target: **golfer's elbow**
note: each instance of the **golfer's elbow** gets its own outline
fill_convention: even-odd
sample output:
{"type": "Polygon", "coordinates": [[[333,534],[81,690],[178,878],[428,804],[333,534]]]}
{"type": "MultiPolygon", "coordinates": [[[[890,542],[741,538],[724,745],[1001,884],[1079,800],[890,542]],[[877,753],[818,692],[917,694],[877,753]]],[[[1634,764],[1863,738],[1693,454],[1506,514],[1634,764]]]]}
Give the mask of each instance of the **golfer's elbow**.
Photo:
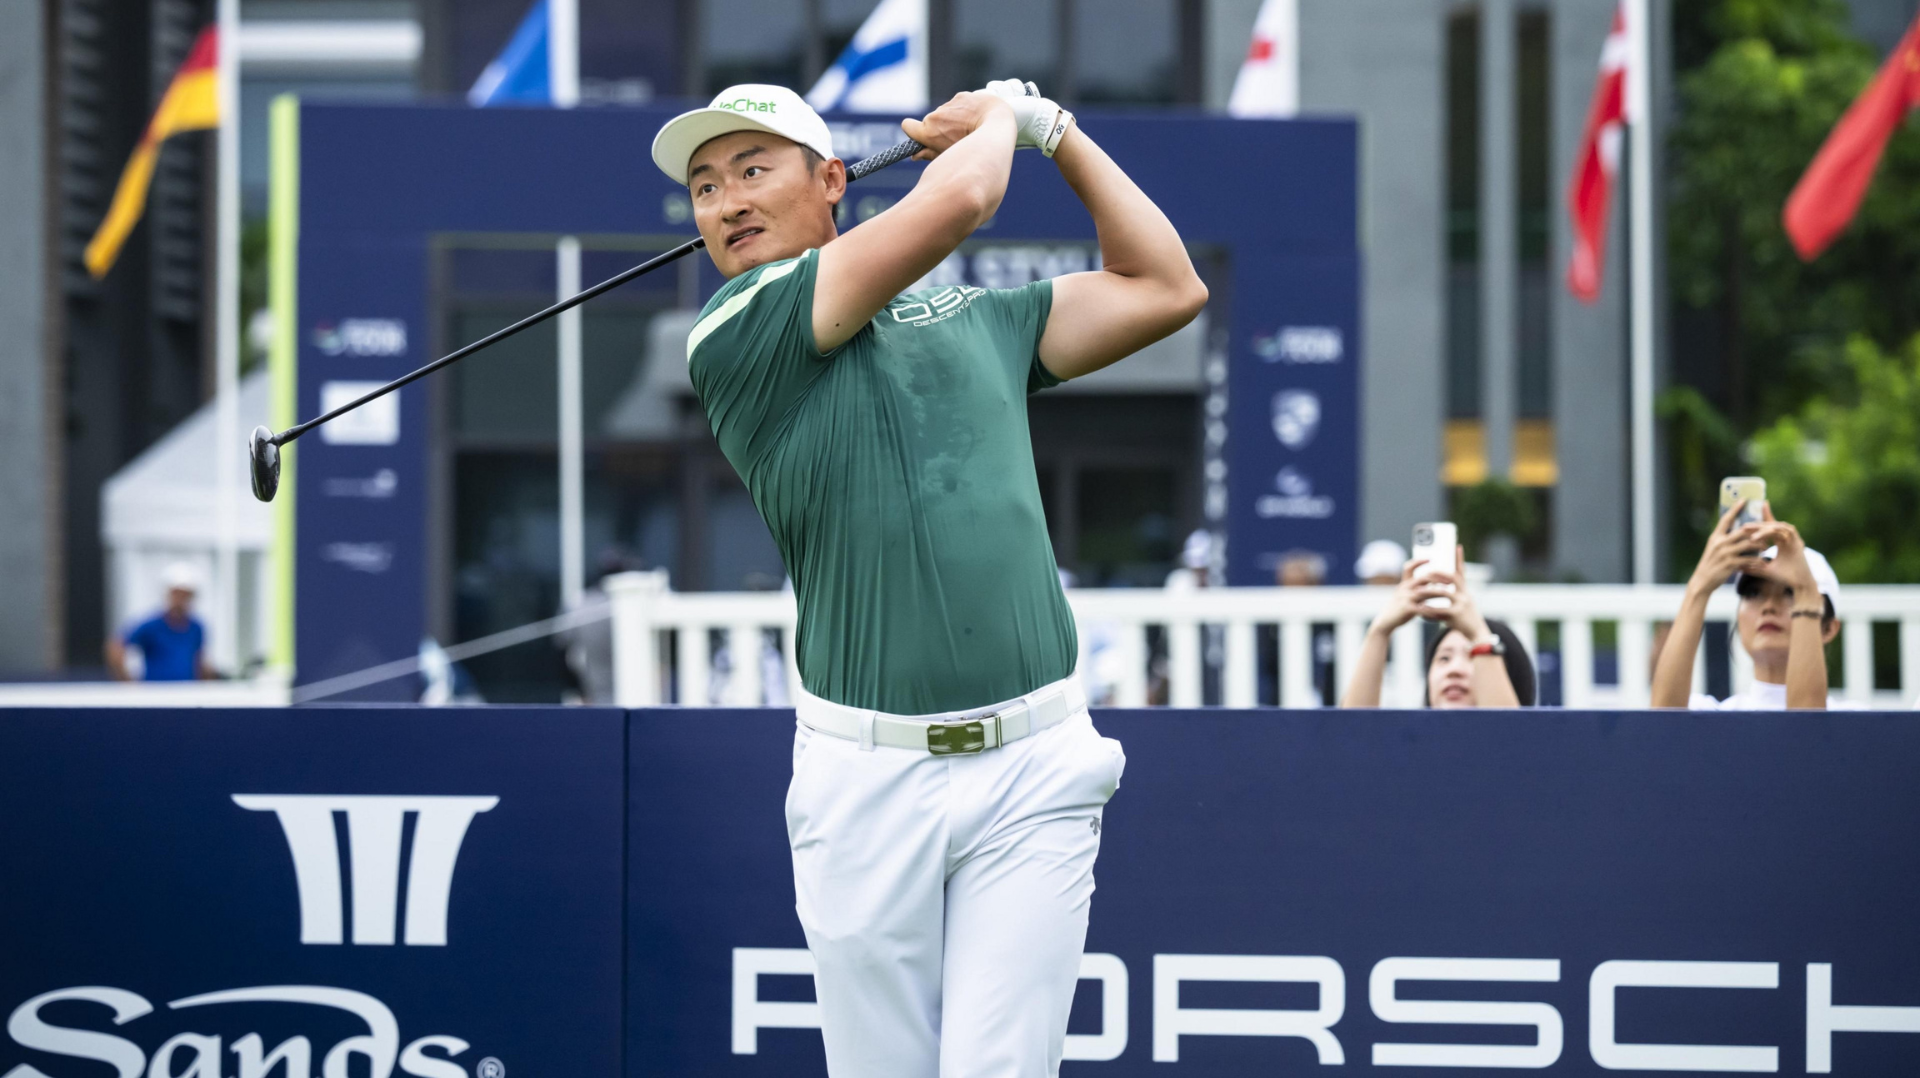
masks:
{"type": "Polygon", "coordinates": [[[1209,289],[1189,264],[1183,279],[1173,287],[1174,294],[1171,302],[1180,328],[1192,322],[1206,306],[1210,297],[1209,289]]]}
{"type": "Polygon", "coordinates": [[[1204,308],[1209,299],[1209,289],[1183,258],[1181,270],[1169,275],[1167,279],[1157,282],[1152,291],[1155,320],[1163,336],[1175,332],[1191,323],[1204,308]]]}
{"type": "Polygon", "coordinates": [[[969,234],[983,225],[996,213],[1006,191],[1003,177],[997,183],[994,177],[983,173],[956,178],[955,189],[952,197],[956,212],[969,234]]]}

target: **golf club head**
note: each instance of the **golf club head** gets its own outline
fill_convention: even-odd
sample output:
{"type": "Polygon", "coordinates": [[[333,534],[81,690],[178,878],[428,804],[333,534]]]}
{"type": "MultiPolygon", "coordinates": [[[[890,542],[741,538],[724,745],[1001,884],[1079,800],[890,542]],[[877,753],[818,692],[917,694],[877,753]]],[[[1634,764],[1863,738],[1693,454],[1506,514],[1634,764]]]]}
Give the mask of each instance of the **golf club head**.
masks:
{"type": "Polygon", "coordinates": [[[250,436],[249,457],[252,487],[255,497],[262,502],[271,502],[277,491],[280,475],[279,446],[273,442],[271,430],[264,426],[257,426],[250,436]]]}

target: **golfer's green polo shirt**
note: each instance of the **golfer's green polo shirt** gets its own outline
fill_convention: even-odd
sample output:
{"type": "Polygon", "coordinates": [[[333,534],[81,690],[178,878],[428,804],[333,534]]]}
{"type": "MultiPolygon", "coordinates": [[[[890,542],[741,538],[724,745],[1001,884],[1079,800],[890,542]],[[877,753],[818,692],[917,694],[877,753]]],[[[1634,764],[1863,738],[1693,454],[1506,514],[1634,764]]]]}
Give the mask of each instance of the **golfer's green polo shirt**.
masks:
{"type": "Polygon", "coordinates": [[[948,286],[903,294],[844,345],[822,356],[814,346],[812,315],[817,250],[796,258],[763,266],[729,281],[707,304],[689,339],[690,375],[722,450],[745,481],[780,550],[798,596],[797,665],[807,691],[840,704],[907,716],[971,708],[1019,696],[1072,673],[1078,655],[1074,622],[1058,581],[1033,462],[1025,399],[1029,393],[1058,383],[1038,361],[1037,346],[1051,307],[1050,281],[1008,291],[948,286]]]}

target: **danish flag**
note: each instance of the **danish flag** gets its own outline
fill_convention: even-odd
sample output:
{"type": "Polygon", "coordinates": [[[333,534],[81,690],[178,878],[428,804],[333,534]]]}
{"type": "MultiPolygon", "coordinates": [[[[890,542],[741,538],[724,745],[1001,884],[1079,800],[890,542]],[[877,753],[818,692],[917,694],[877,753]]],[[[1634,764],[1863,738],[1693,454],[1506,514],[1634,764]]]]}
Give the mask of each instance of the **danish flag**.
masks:
{"type": "Polygon", "coordinates": [[[1627,5],[1630,0],[1621,0],[1602,50],[1597,81],[1568,198],[1574,225],[1573,250],[1566,281],[1574,296],[1587,304],[1595,302],[1599,294],[1611,193],[1620,158],[1625,126],[1630,121],[1627,88],[1630,48],[1627,5]]]}

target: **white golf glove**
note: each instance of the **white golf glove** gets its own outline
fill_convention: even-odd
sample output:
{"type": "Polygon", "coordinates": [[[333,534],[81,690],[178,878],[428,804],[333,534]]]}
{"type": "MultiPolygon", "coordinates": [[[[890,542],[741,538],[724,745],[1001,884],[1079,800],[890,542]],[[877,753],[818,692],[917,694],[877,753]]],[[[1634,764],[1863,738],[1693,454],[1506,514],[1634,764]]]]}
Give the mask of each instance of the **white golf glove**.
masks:
{"type": "Polygon", "coordinates": [[[1035,84],[1015,79],[990,81],[983,91],[1004,98],[1012,106],[1017,124],[1016,148],[1039,148],[1047,158],[1052,156],[1074,121],[1073,115],[1051,100],[1041,96],[1035,84]]]}

